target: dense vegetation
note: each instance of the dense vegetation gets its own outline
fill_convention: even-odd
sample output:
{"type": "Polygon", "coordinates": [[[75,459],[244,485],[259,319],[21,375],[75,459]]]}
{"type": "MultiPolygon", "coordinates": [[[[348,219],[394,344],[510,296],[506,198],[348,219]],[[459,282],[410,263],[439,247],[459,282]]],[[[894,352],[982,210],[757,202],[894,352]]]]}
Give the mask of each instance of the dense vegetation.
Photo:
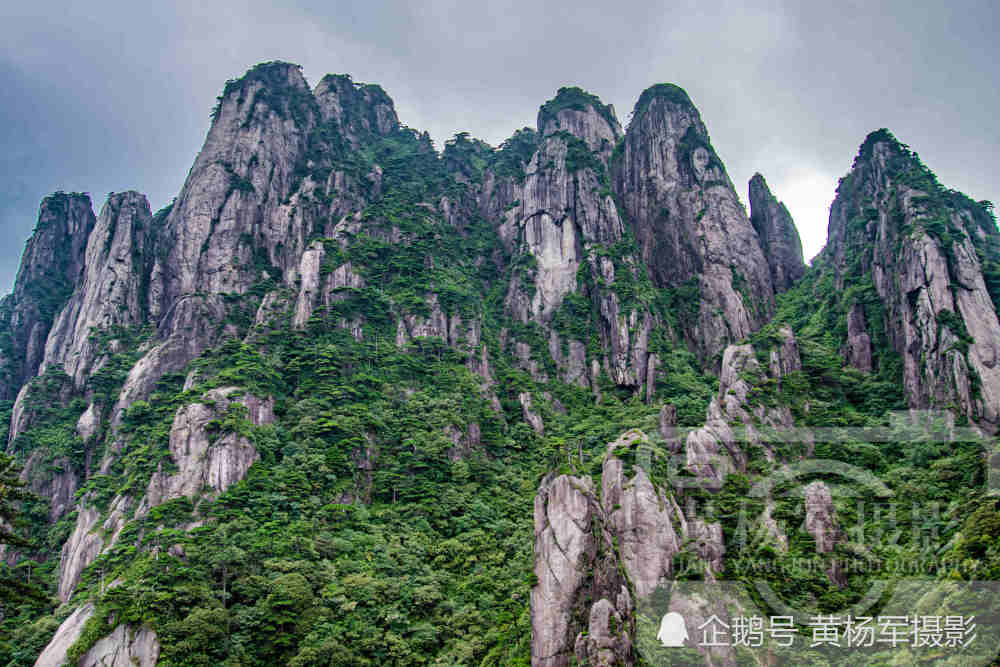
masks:
{"type": "MultiPolygon", "coordinates": [[[[553,331],[598,350],[596,293],[613,288],[624,310],[635,306],[652,313],[661,323],[649,341],[664,370],[650,401],[600,375],[596,392],[562,382],[549,366],[544,380],[521,367],[503,346],[505,337],[525,343],[550,363],[543,330],[507,317],[503,302],[511,274],[531,269],[531,257],[506,257],[494,226],[468,203],[489,168],[499,178],[520,180],[540,141],[534,130],[521,130],[497,150],[460,133],[438,155],[427,136],[403,126],[352,151],[334,126],[319,125],[296,177],[322,182],[335,167],[363,179],[377,163],[382,169],[381,193],[360,213],[365,229],[344,243],[316,236],[325,248],[324,275],[350,261],[366,287],[343,289],[300,330],[292,328],[288,311],[256,326],[252,315],[277,282],[267,277],[245,295],[228,295],[230,325],[239,332],[194,360],[187,371],[162,377],[152,395],[128,408],[114,434],[105,429],[85,442],[76,435],[76,420],[87,405],[55,368],[34,382],[26,400],[34,419],[10,450],[21,460],[43,451],[50,477],[70,468],[83,482],[76,496],[104,512],[118,496],[142,497],[155,471],[173,471],[168,442],[176,411],[222,386],[274,401],[275,423],[254,426],[238,402],[209,425],[214,438],[239,433],[260,453],[247,478],[216,497],[173,499],[126,523],[115,545],[88,567],[69,604],[56,605],[59,551],[76,523],[75,511],[50,524],[48,501],[24,493],[14,460],[0,455],[0,520],[16,520],[0,539],[27,557],[0,570],[0,665],[29,665],[79,602],[94,599],[98,608],[69,654],[77,658],[120,623],[147,624],[161,638],[163,665],[529,665],[534,500],[540,479],[552,470],[598,477],[608,444],[631,427],[655,435],[662,404],[675,406],[680,427],[700,426],[719,384],[672,333],[697,316],[701,296],[696,281],[662,291],[628,263],[639,254],[633,238],[591,249],[613,263],[618,280],[605,286],[581,266],[578,292],[567,297],[551,322],[553,331]],[[420,337],[397,344],[399,318],[428,315],[433,305],[467,323],[479,319],[493,382],[475,373],[479,346],[420,337]],[[525,422],[521,396],[529,391],[545,426],[541,435],[525,422]],[[463,210],[464,227],[454,227],[431,204],[445,198],[463,210]],[[125,444],[109,469],[100,471],[105,448],[114,438],[125,444]]],[[[804,509],[790,482],[775,489],[773,515],[790,542],[785,550],[766,538],[737,543],[765,505],[748,494],[754,482],[807,455],[806,444],[773,442],[777,463],[751,451],[746,474],[732,473],[717,494],[698,489],[671,491],[679,504],[722,524],[728,543],[725,579],[767,583],[789,604],[834,612],[859,599],[882,572],[848,567],[853,561],[910,561],[928,556],[969,566],[930,573],[939,577],[1000,577],[1000,503],[985,494],[983,443],[915,439],[888,416],[904,407],[899,356],[890,347],[870,275],[852,275],[840,290],[824,267],[815,267],[780,300],[774,321],[750,339],[762,362],[779,341],[778,326],[788,323],[796,334],[804,367],[781,378],[752,377],[752,405],[789,407],[798,425],[831,428],[893,426],[899,435],[876,443],[847,437],[814,442],[811,456],[856,465],[873,473],[900,501],[898,511],[858,515],[858,496],[834,495],[845,540],[831,556],[847,571],[845,587],[831,586],[825,572],[794,565],[815,557],[815,543],[801,527],[804,509]],[[847,308],[856,301],[866,305],[877,368],[869,375],[844,365],[847,308]],[[918,519],[909,510],[911,502],[935,510],[918,519]],[[876,537],[899,532],[891,543],[876,537]],[[762,573],[753,562],[773,564],[762,573]]],[[[94,331],[107,360],[86,388],[97,403],[111,406],[151,329],[94,331]]],[[[603,116],[611,111],[579,88],[562,88],[539,117],[592,104],[603,116]]],[[[567,167],[603,173],[603,166],[579,139],[567,137],[567,167]]],[[[279,70],[264,64],[226,87],[225,96],[251,94],[279,70]]],[[[643,93],[637,115],[657,96],[690,105],[682,89],[663,84],[643,93]]],[[[277,99],[253,99],[295,117],[311,111],[305,98],[277,99]]],[[[707,138],[693,131],[684,137],[683,151],[704,150],[723,169],[707,138]]],[[[686,544],[676,567],[681,577],[697,578],[692,547],[686,544]]],[[[822,478],[837,492],[844,480],[813,473],[794,484],[822,478]]],[[[652,465],[657,484],[665,483],[664,459],[652,465]]],[[[988,278],[1000,286],[1000,268],[988,268],[988,278]]],[[[9,423],[9,402],[0,420],[9,423]]]]}

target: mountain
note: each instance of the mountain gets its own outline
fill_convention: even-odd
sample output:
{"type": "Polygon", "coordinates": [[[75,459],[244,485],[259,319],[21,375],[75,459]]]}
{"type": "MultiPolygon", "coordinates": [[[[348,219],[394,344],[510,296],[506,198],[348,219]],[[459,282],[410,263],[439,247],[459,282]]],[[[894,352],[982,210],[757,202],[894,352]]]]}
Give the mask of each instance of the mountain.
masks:
{"type": "MultiPolygon", "coordinates": [[[[865,597],[878,573],[858,566],[876,555],[853,536],[895,522],[850,516],[828,471],[808,473],[799,496],[760,484],[801,461],[851,464],[913,502],[938,503],[942,553],[1000,570],[996,542],[1000,513],[987,495],[983,442],[999,428],[1000,246],[991,206],[942,187],[917,156],[884,129],[870,135],[836,193],[826,249],[806,268],[795,223],[758,173],[750,182],[748,216],[688,94],[668,83],[646,89],[623,130],[613,108],[581,88],[563,87],[539,109],[536,127],[520,129],[497,149],[462,132],[436,151],[428,135],[403,125],[381,87],[330,74],[311,89],[296,65],[271,61],[224,85],[205,142],[176,200],[155,213],[140,192],[111,193],[96,216],[88,195],[57,193],[44,199],[12,293],[0,303],[0,391],[5,399],[6,445],[33,497],[17,508],[30,547],[4,548],[3,590],[35,589],[0,617],[0,663],[15,665],[77,665],[657,664],[656,619],[669,608],[694,628],[727,612],[727,597],[661,592],[673,582],[765,582],[783,601],[832,613],[865,597]],[[916,441],[896,413],[929,409],[971,437],[916,441]],[[828,435],[849,427],[888,429],[889,437],[828,435]],[[790,575],[782,566],[807,557],[823,567],[790,575]],[[745,551],[780,567],[762,574],[749,566],[745,551]]],[[[740,648],[698,648],[690,641],[678,655],[697,664],[734,665],[749,658],[740,648]]],[[[876,554],[913,559],[921,538],[918,530],[876,554]]]]}

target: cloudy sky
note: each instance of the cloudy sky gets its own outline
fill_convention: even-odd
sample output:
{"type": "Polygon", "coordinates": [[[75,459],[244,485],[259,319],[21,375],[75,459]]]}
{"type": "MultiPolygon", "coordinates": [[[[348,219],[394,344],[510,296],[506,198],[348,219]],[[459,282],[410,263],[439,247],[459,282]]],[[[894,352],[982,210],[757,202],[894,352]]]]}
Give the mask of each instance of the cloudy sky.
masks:
{"type": "Polygon", "coordinates": [[[293,0],[280,7],[255,0],[144,2],[0,0],[0,209],[0,291],[8,291],[42,196],[57,189],[90,192],[98,209],[109,191],[134,189],[147,193],[154,211],[175,197],[203,140],[214,101],[224,83],[257,62],[278,59],[299,63],[313,85],[325,72],[350,73],[356,81],[379,82],[394,99],[403,123],[429,131],[439,147],[456,132],[466,131],[496,145],[518,128],[534,124],[537,108],[563,85],[579,85],[614,105],[624,125],[641,90],[656,82],[673,82],[685,88],[702,113],[716,147],[744,201],[748,179],[759,170],[793,213],[809,258],[822,248],[833,191],[867,132],[885,126],[916,150],[945,184],[978,199],[1000,200],[1000,179],[992,167],[1000,148],[996,118],[1000,107],[1000,4],[993,0],[941,3],[905,1],[771,2],[641,2],[432,0],[424,2],[293,0]]]}

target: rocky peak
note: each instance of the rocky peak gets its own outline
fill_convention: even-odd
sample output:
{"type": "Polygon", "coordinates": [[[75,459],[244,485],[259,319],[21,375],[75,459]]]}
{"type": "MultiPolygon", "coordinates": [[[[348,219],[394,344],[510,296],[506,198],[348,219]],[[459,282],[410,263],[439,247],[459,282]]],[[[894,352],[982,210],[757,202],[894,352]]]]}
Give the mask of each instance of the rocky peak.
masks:
{"type": "Polygon", "coordinates": [[[780,293],[786,291],[805,274],[805,269],[801,241],[793,221],[785,205],[777,200],[771,192],[763,176],[757,172],[751,179],[749,185],[749,197],[751,209],[751,223],[760,237],[761,244],[768,262],[775,291],[780,293]]]}
{"type": "Polygon", "coordinates": [[[125,327],[143,324],[146,304],[142,301],[142,286],[147,273],[146,252],[154,234],[149,204],[145,196],[135,191],[110,194],[90,235],[86,248],[85,272],[70,300],[57,317],[45,346],[45,358],[41,370],[59,363],[73,380],[77,388],[81,388],[94,367],[99,350],[90,335],[92,331],[106,331],[116,326],[125,327]]]}
{"type": "Polygon", "coordinates": [[[9,338],[0,350],[0,365],[3,375],[0,385],[0,399],[11,400],[21,384],[35,375],[43,359],[45,342],[55,317],[72,293],[83,274],[88,237],[96,222],[88,194],[58,192],[47,197],[41,202],[37,224],[25,247],[12,294],[0,303],[0,319],[4,328],[10,331],[9,338]]]}
{"type": "Polygon", "coordinates": [[[683,90],[670,84],[660,84],[645,91],[638,100],[621,149],[613,159],[614,190],[625,209],[653,284],[663,288],[696,287],[700,295],[698,316],[685,327],[684,335],[705,360],[721,351],[727,343],[739,340],[762,325],[774,310],[773,290],[770,273],[761,244],[714,148],[699,113],[683,90]]]}
{"type": "MultiPolygon", "coordinates": [[[[838,290],[871,285],[884,307],[884,326],[889,344],[903,357],[905,393],[911,408],[952,407],[992,431],[1000,424],[1000,325],[984,267],[996,267],[1000,239],[989,207],[943,187],[915,154],[885,129],[871,133],[862,145],[850,173],[841,180],[831,210],[827,245],[820,258],[824,269],[833,272],[838,290]]],[[[853,317],[854,334],[860,334],[865,324],[851,302],[844,307],[853,317]]]]}
{"type": "Polygon", "coordinates": [[[373,135],[387,135],[399,127],[399,121],[392,100],[381,87],[375,84],[355,83],[348,74],[327,74],[319,83],[313,92],[323,120],[327,122],[335,121],[346,139],[353,148],[358,148],[366,137],[373,135]]]}
{"type": "Polygon", "coordinates": [[[606,164],[617,143],[623,135],[621,127],[615,115],[613,106],[603,104],[599,98],[577,87],[564,87],[559,89],[556,96],[541,107],[538,114],[537,123],[538,132],[544,137],[562,131],[566,132],[585,142],[590,151],[598,153],[606,164]]]}

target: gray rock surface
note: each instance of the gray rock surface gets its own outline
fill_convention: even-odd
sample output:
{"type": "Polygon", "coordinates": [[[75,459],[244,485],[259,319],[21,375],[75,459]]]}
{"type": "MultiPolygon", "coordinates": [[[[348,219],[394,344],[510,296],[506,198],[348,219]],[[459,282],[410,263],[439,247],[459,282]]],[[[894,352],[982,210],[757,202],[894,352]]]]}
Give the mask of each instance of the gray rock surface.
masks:
{"type": "Polygon", "coordinates": [[[111,634],[97,641],[94,645],[78,662],[78,667],[155,667],[159,659],[160,645],[156,634],[151,628],[143,627],[137,630],[127,624],[119,624],[111,634]]]}
{"type": "Polygon", "coordinates": [[[145,305],[142,301],[142,280],[146,273],[145,254],[151,241],[152,214],[145,196],[133,191],[110,195],[89,237],[86,248],[85,271],[75,292],[54,323],[45,346],[45,359],[40,370],[59,364],[72,379],[77,389],[81,389],[98,362],[99,349],[90,335],[92,331],[108,331],[116,327],[140,326],[145,318],[145,305]]]}
{"type": "Polygon", "coordinates": [[[34,667],[62,667],[66,659],[66,655],[69,649],[81,635],[85,624],[93,614],[95,610],[94,604],[89,602],[74,610],[61,624],[53,637],[34,663],[34,667]]]}
{"type": "Polygon", "coordinates": [[[749,199],[751,210],[750,222],[760,238],[761,245],[768,263],[775,292],[780,293],[786,291],[804,275],[806,269],[800,237],[788,210],[771,192],[762,175],[758,173],[751,178],[749,185],[749,199]]]}
{"type": "Polygon", "coordinates": [[[740,339],[759,326],[773,310],[773,291],[760,243],[712,146],[698,112],[679,88],[659,85],[645,92],[626,133],[622,158],[615,166],[615,189],[628,214],[654,284],[664,287],[676,287],[694,280],[702,293],[698,320],[686,334],[704,356],[710,356],[731,341],[740,339]]]}
{"type": "Polygon", "coordinates": [[[35,375],[44,358],[45,344],[55,317],[72,293],[83,274],[88,238],[96,222],[88,195],[56,193],[47,197],[41,202],[38,220],[32,235],[26,243],[12,293],[0,302],[0,327],[10,331],[10,341],[0,352],[0,400],[10,400],[15,397],[21,385],[35,375]]]}
{"type": "Polygon", "coordinates": [[[209,390],[200,403],[193,403],[178,409],[170,432],[169,443],[171,458],[178,469],[174,474],[168,474],[159,469],[153,475],[137,512],[141,517],[151,508],[173,499],[186,496],[196,501],[207,487],[219,494],[245,477],[251,465],[259,459],[259,454],[247,438],[235,432],[214,435],[208,428],[218,419],[223,418],[232,405],[239,404],[246,409],[246,417],[253,426],[274,422],[273,399],[263,400],[247,393],[237,398],[231,395],[238,390],[234,387],[209,390]]]}
{"type": "MultiPolygon", "coordinates": [[[[831,492],[823,481],[816,481],[809,484],[804,490],[805,519],[804,524],[807,531],[814,538],[817,554],[828,555],[832,553],[837,545],[842,539],[842,535],[837,523],[831,492]]],[[[827,575],[831,582],[843,587],[847,582],[838,561],[831,557],[827,569],[827,575]]]]}
{"type": "MultiPolygon", "coordinates": [[[[834,273],[838,290],[858,282],[869,272],[884,311],[884,327],[889,344],[902,356],[904,368],[903,385],[911,409],[954,408],[991,432],[1000,428],[1000,321],[984,280],[981,257],[989,241],[995,244],[998,232],[992,219],[982,206],[956,195],[941,203],[942,194],[925,184],[931,176],[915,181],[912,175],[924,172],[916,157],[883,130],[869,135],[850,173],[843,179],[831,208],[828,241],[819,259],[825,269],[834,273]]],[[[867,364],[858,312],[849,312],[848,354],[862,370],[867,364]]]]}
{"type": "Polygon", "coordinates": [[[859,370],[869,373],[874,369],[873,363],[871,338],[867,331],[867,326],[863,308],[860,304],[854,303],[848,312],[847,321],[848,334],[846,350],[848,363],[859,370]]]}
{"type": "Polygon", "coordinates": [[[696,284],[701,296],[696,320],[687,324],[684,336],[704,360],[763,325],[774,310],[773,288],[769,268],[760,242],[722,164],[711,145],[699,113],[681,89],[665,83],[643,92],[626,132],[621,158],[613,164],[614,190],[626,212],[654,285],[671,288],[696,284]]]}
{"type": "Polygon", "coordinates": [[[594,489],[590,478],[562,475],[544,480],[536,496],[534,507],[535,535],[535,573],[538,582],[531,592],[532,628],[532,667],[561,667],[569,664],[571,619],[573,607],[596,549],[596,540],[591,531],[594,489]]]}
{"type": "Polygon", "coordinates": [[[59,571],[59,599],[65,602],[70,598],[85,568],[96,559],[104,545],[104,539],[94,531],[98,524],[100,517],[98,510],[82,501],[78,507],[78,516],[73,532],[63,546],[61,555],[59,571]]]}
{"type": "Polygon", "coordinates": [[[605,459],[602,469],[601,503],[609,530],[616,536],[621,560],[632,584],[636,597],[645,597],[667,580],[673,571],[673,558],[680,550],[680,538],[675,531],[674,524],[678,519],[664,492],[653,485],[644,469],[638,467],[631,479],[625,478],[623,461],[614,455],[614,449],[621,447],[636,447],[647,439],[642,433],[633,431],[625,434],[609,446],[609,454],[605,459]]]}

